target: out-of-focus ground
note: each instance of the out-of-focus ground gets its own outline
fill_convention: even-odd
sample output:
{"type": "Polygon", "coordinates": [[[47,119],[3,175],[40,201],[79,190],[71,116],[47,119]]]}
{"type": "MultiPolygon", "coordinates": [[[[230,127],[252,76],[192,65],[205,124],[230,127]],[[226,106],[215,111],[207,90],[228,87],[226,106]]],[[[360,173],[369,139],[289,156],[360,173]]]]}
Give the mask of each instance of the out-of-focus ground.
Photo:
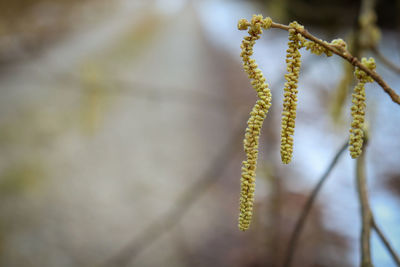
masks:
{"type": "MultiPolygon", "coordinates": [[[[28,1],[21,0],[3,10],[0,30],[0,199],[0,266],[100,266],[114,261],[127,246],[141,246],[134,241],[155,222],[168,228],[162,236],[136,253],[129,266],[281,266],[293,225],[312,187],[348,135],[350,101],[346,102],[342,123],[333,123],[330,113],[332,96],[342,74],[342,61],[334,57],[328,59],[303,52],[303,67],[300,81],[299,108],[296,126],[294,159],[290,165],[281,165],[279,153],[280,119],[287,33],[277,30],[267,31],[257,45],[255,55],[272,88],[273,106],[263,128],[257,182],[255,216],[251,229],[243,234],[237,228],[240,164],[243,159],[242,140],[248,115],[256,97],[240,64],[240,43],[244,33],[236,30],[237,19],[266,11],[264,5],[239,1],[128,1],[28,1]],[[176,221],[162,221],[165,214],[182,204],[181,195],[201,179],[209,179],[207,188],[192,191],[198,197],[184,214],[176,214],[176,221]]],[[[341,159],[319,196],[301,237],[294,266],[357,266],[359,251],[358,242],[360,219],[354,179],[354,162],[347,153],[341,159]]],[[[377,85],[367,85],[370,140],[367,150],[369,188],[372,208],[378,221],[396,249],[400,250],[399,206],[400,110],[377,85]]],[[[395,32],[383,30],[382,51],[395,62],[400,62],[398,50],[399,38],[395,32]]],[[[377,238],[373,236],[373,258],[377,266],[395,266],[377,238]]],[[[400,77],[379,65],[378,72],[399,93],[400,77]]],[[[332,39],[349,33],[346,27],[328,34],[311,25],[309,29],[322,38],[332,39]]]]}

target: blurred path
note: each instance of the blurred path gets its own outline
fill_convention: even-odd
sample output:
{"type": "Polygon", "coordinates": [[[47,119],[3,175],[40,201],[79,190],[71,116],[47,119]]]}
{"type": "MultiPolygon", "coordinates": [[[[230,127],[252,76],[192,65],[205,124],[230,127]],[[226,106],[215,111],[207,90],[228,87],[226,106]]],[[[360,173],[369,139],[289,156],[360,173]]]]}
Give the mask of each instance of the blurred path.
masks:
{"type": "MultiPolygon", "coordinates": [[[[150,221],[170,208],[181,191],[198,178],[225,142],[225,132],[231,128],[228,111],[223,100],[227,91],[220,87],[225,76],[214,65],[215,58],[204,41],[193,9],[189,5],[173,14],[164,14],[150,3],[138,5],[124,1],[120,7],[110,10],[114,13],[97,24],[85,26],[32,61],[16,66],[0,80],[2,94],[0,105],[0,138],[3,180],[11,165],[15,169],[28,169],[23,174],[11,172],[11,181],[20,181],[13,194],[4,194],[0,209],[4,216],[0,224],[2,240],[0,266],[87,266],[99,260],[100,255],[109,255],[129,241],[150,221]]],[[[200,236],[219,209],[210,203],[214,200],[209,196],[205,205],[196,210],[190,217],[200,226],[195,234],[200,236]]],[[[143,256],[142,262],[147,266],[161,266],[164,259],[176,255],[173,247],[164,244],[160,257],[143,256]]]]}

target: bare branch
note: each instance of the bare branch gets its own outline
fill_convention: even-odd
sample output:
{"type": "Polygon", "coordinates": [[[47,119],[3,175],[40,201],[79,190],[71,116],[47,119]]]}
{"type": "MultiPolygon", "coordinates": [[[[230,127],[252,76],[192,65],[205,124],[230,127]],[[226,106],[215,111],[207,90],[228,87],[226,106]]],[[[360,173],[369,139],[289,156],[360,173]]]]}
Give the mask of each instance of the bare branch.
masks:
{"type": "Polygon", "coordinates": [[[289,242],[287,253],[285,258],[284,267],[290,267],[293,259],[298,240],[306,220],[308,215],[311,210],[313,204],[322,186],[337,163],[340,157],[347,148],[349,144],[348,139],[341,147],[337,152],[332,161],[327,168],[312,191],[311,195],[309,196],[303,209],[296,223],[295,227],[291,236],[289,242]]]}
{"type": "MultiPolygon", "coordinates": [[[[316,37],[310,33],[306,29],[300,28],[293,28],[299,33],[307,39],[312,41],[322,46],[333,53],[341,57],[349,62],[354,66],[359,68],[362,70],[375,80],[390,97],[391,97],[392,101],[400,105],[400,97],[383,79],[377,72],[371,70],[364,65],[346,49],[338,49],[336,45],[329,44],[316,37]]],[[[271,28],[277,28],[289,31],[290,27],[286,25],[281,24],[272,22],[271,28]]]]}
{"type": "Polygon", "coordinates": [[[372,221],[372,226],[377,234],[378,234],[379,239],[380,238],[384,245],[386,247],[392,258],[398,267],[400,267],[400,259],[399,257],[392,246],[389,241],[384,234],[378,225],[377,225],[375,220],[373,216],[372,221]]]}
{"type": "Polygon", "coordinates": [[[382,63],[390,69],[398,74],[400,74],[400,66],[398,66],[391,61],[386,57],[385,57],[379,49],[375,47],[374,46],[371,50],[382,63]]]}
{"type": "Polygon", "coordinates": [[[373,266],[371,258],[370,241],[371,229],[373,220],[372,215],[369,204],[367,188],[366,182],[365,167],[365,154],[366,150],[364,145],[364,150],[362,154],[357,158],[356,165],[356,174],[357,188],[360,205],[361,210],[362,222],[361,235],[360,239],[361,253],[361,267],[371,267],[373,266]]]}
{"type": "Polygon", "coordinates": [[[361,259],[361,267],[371,267],[373,266],[371,258],[370,239],[371,229],[374,229],[393,259],[396,265],[400,267],[400,259],[399,257],[378,225],[377,225],[369,203],[365,170],[365,156],[366,150],[367,140],[365,140],[364,150],[357,160],[356,165],[356,177],[358,193],[360,204],[362,220],[362,226],[360,239],[361,259]]]}

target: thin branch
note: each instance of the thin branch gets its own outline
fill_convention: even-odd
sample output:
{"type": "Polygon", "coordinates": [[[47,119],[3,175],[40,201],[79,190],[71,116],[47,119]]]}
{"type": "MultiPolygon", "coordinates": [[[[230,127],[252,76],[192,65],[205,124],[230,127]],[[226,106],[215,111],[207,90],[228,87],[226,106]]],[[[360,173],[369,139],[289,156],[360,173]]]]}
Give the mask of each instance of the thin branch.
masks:
{"type": "Polygon", "coordinates": [[[308,215],[311,210],[313,204],[322,186],[337,163],[340,157],[347,148],[348,146],[348,139],[341,147],[337,152],[330,164],[323,174],[314,188],[311,194],[307,200],[305,205],[297,221],[294,229],[291,235],[288,247],[287,254],[285,258],[284,267],[290,267],[293,259],[298,240],[306,220],[308,215]]]}
{"type": "Polygon", "coordinates": [[[170,230],[179,222],[193,204],[204,194],[207,189],[222,177],[222,174],[229,161],[239,148],[236,144],[240,143],[242,139],[242,126],[240,129],[236,130],[218,156],[213,160],[209,169],[205,172],[203,176],[195,182],[185,191],[174,205],[171,210],[167,212],[164,216],[155,220],[127,245],[118,251],[104,263],[100,266],[116,266],[121,267],[126,266],[131,262],[146,248],[153,243],[170,230]]]}
{"type": "Polygon", "coordinates": [[[375,220],[373,216],[372,221],[372,226],[376,233],[383,243],[385,247],[386,247],[392,258],[398,267],[400,267],[400,258],[397,254],[387,238],[386,237],[378,225],[377,225],[375,220]]]}
{"type": "MultiPolygon", "coordinates": [[[[307,39],[312,41],[320,45],[351,63],[354,66],[358,67],[366,73],[375,80],[390,97],[391,97],[392,101],[400,105],[400,96],[396,94],[396,93],[383,79],[377,72],[371,70],[364,65],[346,49],[340,48],[336,46],[325,42],[311,34],[304,28],[293,28],[297,32],[303,36],[307,39]]],[[[289,26],[273,22],[271,26],[273,28],[277,28],[282,29],[288,31],[292,28],[289,26]]]]}
{"type": "Polygon", "coordinates": [[[400,66],[398,66],[387,58],[388,57],[385,57],[379,49],[375,47],[374,46],[371,50],[382,63],[390,69],[398,74],[400,74],[400,66]]]}
{"type": "MultiPolygon", "coordinates": [[[[368,17],[369,24],[373,23],[372,24],[367,26],[364,25],[364,31],[372,30],[370,28],[372,25],[372,27],[376,26],[377,27],[375,24],[375,20],[370,18],[372,17],[376,17],[375,7],[376,5],[376,1],[374,0],[363,0],[362,3],[361,9],[362,11],[359,16],[360,25],[362,25],[361,22],[362,19],[368,17]]],[[[380,61],[390,69],[395,72],[399,74],[400,74],[400,67],[395,64],[392,62],[386,57],[381,52],[376,45],[372,45],[372,47],[369,47],[371,50],[380,61]]]]}
{"type": "Polygon", "coordinates": [[[387,238],[376,222],[370,206],[368,198],[367,185],[365,171],[365,154],[366,150],[367,140],[365,140],[363,153],[358,157],[356,164],[356,175],[358,194],[361,208],[362,224],[361,235],[360,239],[361,259],[361,267],[371,267],[373,266],[371,258],[370,241],[371,229],[374,229],[393,259],[397,266],[400,267],[400,259],[387,238]]]}
{"type": "MultiPolygon", "coordinates": [[[[369,212],[370,220],[367,227],[372,227],[378,235],[381,240],[396,263],[398,267],[400,267],[400,260],[398,256],[378,225],[377,225],[373,215],[372,211],[369,206],[368,202],[368,198],[366,186],[365,169],[365,156],[361,155],[360,161],[364,161],[357,164],[357,176],[359,176],[357,179],[360,196],[360,200],[362,200],[361,193],[364,192],[364,205],[362,201],[361,204],[367,207],[368,211],[363,212],[369,212]]],[[[363,0],[361,7],[361,12],[359,16],[359,24],[362,25],[361,20],[365,17],[376,15],[375,10],[376,0],[363,0]]],[[[379,50],[376,46],[372,46],[371,49],[372,51],[379,60],[390,69],[400,74],[400,67],[397,66],[385,57],[379,50]]],[[[375,24],[375,21],[371,21],[369,22],[375,24]]],[[[368,30],[369,26],[363,29],[368,30]]],[[[369,233],[365,233],[365,235],[369,235],[369,233]]],[[[363,243],[363,240],[360,241],[363,243]]],[[[364,226],[364,219],[363,224],[364,226]]]]}
{"type": "MultiPolygon", "coordinates": [[[[149,226],[129,243],[100,265],[98,266],[116,266],[121,267],[126,266],[131,262],[144,250],[163,235],[173,228],[179,222],[189,209],[206,191],[206,190],[220,179],[225,167],[238,148],[237,144],[243,141],[243,132],[242,125],[233,131],[234,132],[225,146],[209,168],[199,180],[198,180],[184,192],[169,212],[160,218],[155,219],[149,226]]],[[[246,114],[241,121],[247,121],[248,114],[246,114]]],[[[282,77],[278,84],[284,83],[284,78],[282,77]]],[[[309,68],[305,67],[303,73],[309,68]]]]}
{"type": "Polygon", "coordinates": [[[365,154],[366,150],[364,145],[363,153],[357,158],[356,165],[356,174],[357,188],[360,205],[361,210],[362,222],[361,234],[360,239],[361,258],[360,267],[371,267],[373,266],[371,258],[370,241],[371,230],[372,224],[373,219],[371,210],[369,204],[367,188],[366,182],[365,167],[365,154]]]}

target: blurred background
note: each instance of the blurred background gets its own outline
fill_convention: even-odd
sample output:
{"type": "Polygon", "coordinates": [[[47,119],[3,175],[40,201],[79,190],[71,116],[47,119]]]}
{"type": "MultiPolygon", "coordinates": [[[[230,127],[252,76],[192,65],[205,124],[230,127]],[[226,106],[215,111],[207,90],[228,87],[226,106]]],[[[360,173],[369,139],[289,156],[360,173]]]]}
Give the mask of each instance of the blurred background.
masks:
{"type": "MultiPolygon", "coordinates": [[[[347,139],[350,122],[351,89],[353,85],[352,68],[338,57],[315,56],[303,50],[293,162],[285,166],[280,162],[279,147],[287,32],[275,29],[267,31],[257,43],[254,56],[264,72],[273,94],[273,103],[262,130],[257,177],[255,212],[250,230],[241,233],[237,227],[241,161],[245,158],[242,142],[248,115],[257,97],[239,61],[240,43],[245,34],[237,30],[237,20],[259,14],[272,17],[275,22],[286,23],[296,19],[315,35],[329,41],[336,38],[346,39],[354,56],[376,56],[379,74],[399,93],[400,75],[395,66],[387,67],[377,55],[383,55],[393,63],[400,66],[400,1],[290,0],[252,1],[226,0],[83,0],[0,0],[0,266],[58,266],[282,266],[293,227],[311,190],[338,150],[347,139]]],[[[359,266],[360,219],[355,180],[355,163],[347,151],[341,158],[317,199],[300,237],[292,266],[359,266]]],[[[367,150],[367,175],[371,204],[376,220],[390,239],[395,249],[400,252],[400,127],[400,108],[375,84],[367,84],[367,111],[370,140],[367,150]]],[[[372,239],[372,254],[375,266],[396,266],[374,233],[372,239]]]]}

